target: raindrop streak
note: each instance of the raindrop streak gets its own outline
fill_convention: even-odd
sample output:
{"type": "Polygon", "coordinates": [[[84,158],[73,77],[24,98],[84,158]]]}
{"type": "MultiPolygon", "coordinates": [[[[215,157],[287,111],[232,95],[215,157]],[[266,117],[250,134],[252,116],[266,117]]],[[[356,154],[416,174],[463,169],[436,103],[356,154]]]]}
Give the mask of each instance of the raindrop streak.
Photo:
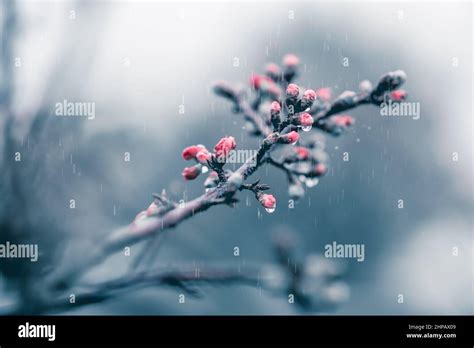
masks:
{"type": "Polygon", "coordinates": [[[302,131],[307,132],[311,131],[312,127],[312,125],[308,125],[310,126],[305,126],[301,127],[302,131]]]}
{"type": "Polygon", "coordinates": [[[319,179],[315,178],[312,179],[308,178],[305,182],[306,186],[310,188],[315,186],[319,183],[319,179]]]}

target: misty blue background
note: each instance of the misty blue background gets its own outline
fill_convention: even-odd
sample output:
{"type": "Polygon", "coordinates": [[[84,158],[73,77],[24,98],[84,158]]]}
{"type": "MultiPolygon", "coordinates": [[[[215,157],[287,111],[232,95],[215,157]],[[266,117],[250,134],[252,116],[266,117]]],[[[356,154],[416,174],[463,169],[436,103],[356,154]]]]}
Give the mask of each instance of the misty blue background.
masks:
{"type": "MultiPolygon", "coordinates": [[[[40,184],[48,207],[43,207],[42,216],[53,216],[61,226],[51,237],[63,252],[65,240],[73,238],[66,252],[80,258],[82,241],[108,234],[115,228],[129,222],[151,202],[151,194],[165,188],[173,199],[192,198],[202,193],[202,178],[186,183],[181,178],[182,168],[188,164],[180,157],[184,146],[201,143],[211,148],[222,136],[233,135],[241,149],[257,148],[257,141],[242,130],[243,118],[231,112],[231,104],[213,95],[209,88],[215,80],[247,83],[250,73],[261,71],[267,61],[279,62],[288,51],[297,54],[302,61],[300,84],[308,88],[333,87],[335,96],[347,89],[356,90],[361,79],[377,80],[384,72],[402,69],[407,72],[409,100],[420,103],[421,119],[381,117],[376,106],[362,106],[349,113],[357,119],[355,127],[338,138],[327,137],[330,172],[292,209],[287,208],[286,177],[279,171],[264,168],[254,175],[270,186],[279,203],[275,214],[266,214],[251,196],[247,206],[244,192],[237,208],[217,206],[167,232],[156,258],[155,265],[205,266],[273,262],[271,243],[273,233],[286,232],[294,234],[300,255],[323,252],[326,243],[364,243],[366,261],[347,260],[345,280],[351,288],[351,299],[337,308],[335,314],[465,314],[473,312],[472,214],[473,210],[472,179],[472,3],[343,3],[321,2],[272,3],[126,2],[76,3],[18,2],[21,29],[15,47],[23,63],[16,76],[15,106],[28,128],[28,121],[41,108],[51,111],[50,122],[67,130],[61,140],[62,151],[57,148],[59,139],[51,139],[46,157],[52,157],[51,175],[40,184]],[[96,120],[59,119],[54,116],[54,104],[63,100],[96,102],[96,120]],[[78,206],[72,213],[68,208],[69,198],[75,198],[78,206]],[[131,153],[131,162],[123,162],[123,152],[131,153]],[[350,152],[350,162],[342,161],[343,152],[350,152]],[[459,162],[452,162],[452,152],[459,152],[459,162]],[[233,257],[233,247],[240,247],[240,257],[233,257]],[[397,294],[404,294],[404,304],[397,304],[397,294]],[[404,209],[397,209],[397,200],[404,199],[404,209]],[[342,66],[343,57],[349,57],[349,67],[342,66]],[[185,104],[185,114],[177,112],[180,104],[185,104]],[[459,256],[453,256],[453,247],[459,247],[459,256]],[[240,66],[233,66],[234,58],[239,58],[240,66]]],[[[286,296],[274,296],[248,286],[215,286],[202,286],[203,297],[178,304],[179,289],[153,288],[137,291],[99,305],[92,305],[68,313],[82,314],[299,314],[297,307],[288,304],[286,296]]],[[[99,279],[116,276],[125,271],[130,258],[118,254],[88,278],[99,279]]],[[[140,245],[132,247],[132,254],[140,252],[140,245]]],[[[48,254],[50,245],[39,249],[48,254]]]]}

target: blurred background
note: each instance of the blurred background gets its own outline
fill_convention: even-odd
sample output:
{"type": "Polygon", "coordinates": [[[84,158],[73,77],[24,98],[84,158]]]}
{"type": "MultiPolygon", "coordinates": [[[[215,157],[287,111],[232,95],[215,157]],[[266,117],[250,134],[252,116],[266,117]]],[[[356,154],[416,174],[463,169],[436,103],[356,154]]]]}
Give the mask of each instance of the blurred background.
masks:
{"type": "MultiPolygon", "coordinates": [[[[39,243],[40,263],[1,260],[0,303],[7,304],[42,280],[34,275],[51,267],[61,254],[73,260],[87,250],[86,243],[94,243],[117,227],[127,224],[151,201],[151,193],[165,189],[174,200],[197,197],[202,191],[202,180],[183,182],[181,150],[186,146],[201,143],[210,148],[224,135],[234,135],[240,149],[254,149],[259,143],[244,132],[242,117],[231,112],[231,104],[212,94],[211,87],[216,80],[246,83],[253,72],[261,72],[268,61],[280,63],[283,55],[290,52],[299,55],[302,65],[298,83],[308,88],[331,87],[335,96],[347,89],[355,91],[363,78],[375,82],[383,73],[399,69],[406,71],[409,101],[420,103],[420,120],[404,117],[383,118],[375,106],[362,106],[349,113],[356,118],[356,126],[338,138],[327,137],[330,172],[290,210],[284,174],[275,170],[260,170],[255,177],[270,185],[280,204],[274,214],[266,214],[251,195],[235,207],[217,206],[167,232],[154,264],[190,266],[264,264],[273,263],[272,236],[276,233],[292,233],[300,255],[323,252],[328,242],[365,244],[365,261],[345,260],[345,280],[351,296],[330,314],[473,314],[473,238],[472,3],[468,2],[368,2],[132,2],[10,1],[2,3],[2,128],[7,112],[15,116],[14,136],[22,141],[20,149],[2,149],[2,176],[14,167],[12,152],[21,151],[26,161],[34,159],[35,166],[25,165],[13,182],[4,183],[0,208],[0,241],[13,240],[39,243]],[[95,103],[95,119],[55,117],[55,104],[64,100],[95,103]],[[38,115],[46,115],[47,128],[40,138],[28,137],[38,115]],[[76,209],[69,209],[69,199],[76,199],[76,209]],[[343,161],[343,152],[350,152],[350,161],[343,161]],[[232,254],[236,245],[241,250],[238,258],[232,254]],[[124,152],[130,152],[130,162],[124,162],[124,152]],[[404,209],[397,208],[400,198],[404,200],[404,209]]],[[[67,314],[297,314],[301,312],[284,296],[275,296],[252,286],[202,286],[202,298],[188,298],[185,305],[177,303],[178,289],[154,287],[132,292],[103,303],[77,308],[67,314]]],[[[98,279],[117,277],[126,270],[130,259],[116,254],[89,278],[98,279]]],[[[132,254],[141,252],[140,245],[132,247],[132,254]]]]}

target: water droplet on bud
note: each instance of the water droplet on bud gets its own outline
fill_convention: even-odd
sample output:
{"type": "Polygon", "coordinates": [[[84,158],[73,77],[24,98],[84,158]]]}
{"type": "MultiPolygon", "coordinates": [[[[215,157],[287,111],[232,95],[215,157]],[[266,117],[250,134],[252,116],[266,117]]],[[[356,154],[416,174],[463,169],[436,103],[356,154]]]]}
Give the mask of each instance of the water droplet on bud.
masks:
{"type": "Polygon", "coordinates": [[[310,126],[303,126],[301,127],[302,131],[306,132],[311,131],[312,127],[312,125],[308,125],[310,126]]]}
{"type": "Polygon", "coordinates": [[[273,213],[276,209],[276,206],[273,207],[267,208],[264,209],[269,213],[273,213]]]}
{"type": "Polygon", "coordinates": [[[320,179],[314,178],[307,178],[305,182],[306,186],[310,188],[316,186],[318,184],[319,180],[320,179]]]}

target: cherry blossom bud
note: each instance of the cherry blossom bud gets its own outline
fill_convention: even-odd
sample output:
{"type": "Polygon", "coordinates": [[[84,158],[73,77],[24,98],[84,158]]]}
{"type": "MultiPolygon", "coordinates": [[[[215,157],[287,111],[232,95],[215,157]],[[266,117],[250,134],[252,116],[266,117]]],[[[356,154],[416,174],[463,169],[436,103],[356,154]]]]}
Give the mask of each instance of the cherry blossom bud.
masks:
{"type": "Polygon", "coordinates": [[[298,116],[298,124],[304,127],[312,126],[314,121],[313,117],[308,113],[304,113],[298,116]]]}
{"type": "Polygon", "coordinates": [[[267,76],[268,76],[274,80],[278,79],[281,73],[280,67],[277,64],[273,63],[269,63],[266,67],[265,71],[266,71],[267,76]]]}
{"type": "Polygon", "coordinates": [[[276,199],[273,195],[269,194],[261,194],[258,198],[259,202],[261,203],[264,208],[270,209],[274,209],[276,206],[276,199]]]}
{"type": "Polygon", "coordinates": [[[311,89],[309,89],[305,91],[302,98],[304,100],[302,101],[307,101],[309,103],[313,103],[316,99],[317,96],[315,91],[311,89]]]}
{"type": "Polygon", "coordinates": [[[318,163],[314,168],[314,172],[315,176],[321,176],[325,174],[327,170],[326,166],[322,163],[318,163]]]}
{"type": "Polygon", "coordinates": [[[196,157],[197,153],[201,151],[202,150],[202,146],[197,145],[193,145],[185,148],[182,153],[182,157],[186,160],[190,160],[196,157]]]}
{"type": "Polygon", "coordinates": [[[299,59],[296,55],[292,54],[288,54],[284,56],[283,60],[283,64],[285,67],[292,68],[296,67],[299,63],[299,59]]]}
{"type": "Polygon", "coordinates": [[[196,160],[202,164],[206,164],[209,159],[210,161],[211,155],[208,150],[202,150],[196,154],[196,160]]]}
{"type": "Polygon", "coordinates": [[[290,83],[292,84],[289,84],[286,90],[286,95],[290,98],[294,99],[298,97],[299,93],[299,88],[296,84],[290,83]]]}
{"type": "Polygon", "coordinates": [[[299,139],[299,134],[295,131],[291,131],[290,133],[282,135],[279,139],[280,144],[281,143],[288,144],[295,144],[299,139]]]}
{"type": "Polygon", "coordinates": [[[157,204],[154,202],[152,202],[149,206],[146,211],[147,216],[150,216],[155,215],[159,212],[159,208],[157,204]]]}
{"type": "Polygon", "coordinates": [[[258,90],[266,83],[273,83],[273,80],[267,76],[257,75],[258,74],[253,74],[250,79],[250,84],[254,89],[258,90]]]}
{"type": "Polygon", "coordinates": [[[250,83],[251,87],[255,89],[259,89],[260,88],[260,84],[261,78],[259,75],[252,74],[250,78],[250,83]]]}
{"type": "Polygon", "coordinates": [[[396,90],[391,92],[390,95],[391,99],[397,102],[400,102],[405,100],[407,96],[407,92],[404,90],[403,90],[399,89],[401,90],[396,90]]]}
{"type": "Polygon", "coordinates": [[[325,102],[329,102],[332,97],[332,93],[330,88],[321,88],[315,91],[318,98],[325,102]]]}
{"type": "Polygon", "coordinates": [[[279,102],[277,101],[273,101],[271,104],[271,110],[270,108],[271,115],[276,115],[280,114],[281,110],[281,106],[279,102]]]}
{"type": "Polygon", "coordinates": [[[297,147],[296,146],[295,151],[297,155],[298,159],[302,160],[306,160],[309,158],[310,154],[310,150],[304,147],[297,147]]]}
{"type": "Polygon", "coordinates": [[[200,173],[201,172],[198,166],[196,165],[197,166],[187,167],[183,169],[182,176],[187,180],[194,180],[200,173]]]}
{"type": "Polygon", "coordinates": [[[227,157],[228,153],[236,147],[236,143],[234,137],[230,136],[229,137],[225,137],[219,140],[219,142],[215,145],[214,150],[215,153],[217,157],[223,158],[227,157]]]}

